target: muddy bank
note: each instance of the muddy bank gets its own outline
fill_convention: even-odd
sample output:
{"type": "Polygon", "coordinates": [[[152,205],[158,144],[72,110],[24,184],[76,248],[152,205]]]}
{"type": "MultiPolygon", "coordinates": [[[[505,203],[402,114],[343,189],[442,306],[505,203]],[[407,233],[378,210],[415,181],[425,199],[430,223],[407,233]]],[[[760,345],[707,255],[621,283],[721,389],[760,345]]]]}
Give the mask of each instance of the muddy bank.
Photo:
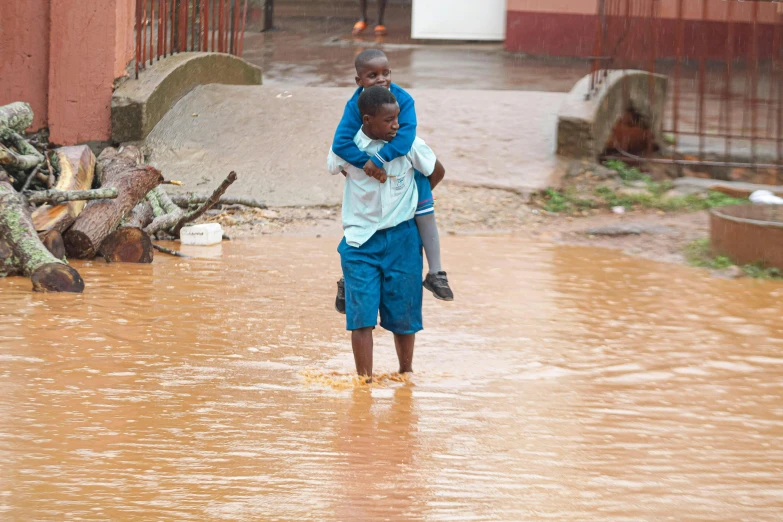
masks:
{"type": "MultiPolygon", "coordinates": [[[[709,232],[709,217],[707,212],[666,213],[658,211],[630,211],[623,215],[617,215],[605,210],[592,210],[582,217],[548,213],[537,205],[528,203],[527,198],[512,191],[468,186],[455,183],[444,182],[437,190],[436,213],[442,235],[512,234],[556,243],[617,249],[627,254],[664,262],[686,264],[684,250],[686,245],[698,239],[707,237],[709,232]]],[[[270,235],[340,237],[340,206],[330,207],[280,207],[263,210],[251,210],[238,207],[213,211],[204,221],[221,223],[229,236],[236,239],[270,235]]]]}

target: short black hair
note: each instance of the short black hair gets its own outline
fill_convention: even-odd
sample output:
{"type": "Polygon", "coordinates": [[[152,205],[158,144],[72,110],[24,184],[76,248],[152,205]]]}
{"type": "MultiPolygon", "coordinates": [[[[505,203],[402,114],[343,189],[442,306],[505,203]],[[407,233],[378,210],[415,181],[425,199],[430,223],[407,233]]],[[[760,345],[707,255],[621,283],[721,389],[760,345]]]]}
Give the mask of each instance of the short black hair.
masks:
{"type": "Polygon", "coordinates": [[[383,58],[388,59],[383,51],[376,49],[368,49],[363,51],[356,57],[355,62],[355,66],[357,74],[361,74],[361,71],[367,63],[377,58],[383,58]]]}
{"type": "Polygon", "coordinates": [[[386,88],[378,86],[374,86],[364,90],[359,97],[358,103],[361,116],[368,115],[375,116],[379,108],[384,105],[397,103],[396,97],[386,88]]]}

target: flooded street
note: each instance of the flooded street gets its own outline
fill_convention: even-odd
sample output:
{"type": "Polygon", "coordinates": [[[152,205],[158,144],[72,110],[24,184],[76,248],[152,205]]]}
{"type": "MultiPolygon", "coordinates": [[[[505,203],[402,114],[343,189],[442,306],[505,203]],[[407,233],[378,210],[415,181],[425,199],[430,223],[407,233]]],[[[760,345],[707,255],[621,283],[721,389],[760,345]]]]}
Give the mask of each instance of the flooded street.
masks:
{"type": "MultiPolygon", "coordinates": [[[[263,237],[202,249],[203,256],[183,260],[158,254],[152,266],[73,262],[88,284],[84,295],[33,295],[25,279],[0,280],[0,520],[301,520],[324,521],[363,520],[678,520],[778,520],[783,510],[783,285],[774,282],[714,280],[705,272],[626,257],[612,251],[534,244],[515,236],[445,237],[443,258],[458,299],[446,304],[425,296],[425,330],[417,339],[414,374],[406,383],[386,378],[371,388],[352,385],[353,361],[343,318],[332,309],[339,264],[335,238],[263,237]]],[[[397,369],[391,335],[378,333],[374,366],[380,375],[397,369]]]]}

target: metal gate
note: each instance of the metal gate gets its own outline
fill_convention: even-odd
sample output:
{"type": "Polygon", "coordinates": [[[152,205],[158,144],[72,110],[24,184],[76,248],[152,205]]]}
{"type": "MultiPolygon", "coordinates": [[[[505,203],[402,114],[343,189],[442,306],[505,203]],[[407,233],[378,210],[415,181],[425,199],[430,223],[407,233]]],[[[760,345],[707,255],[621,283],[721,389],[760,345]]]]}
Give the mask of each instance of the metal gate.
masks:
{"type": "Polygon", "coordinates": [[[136,38],[136,57],[135,74],[137,79],[140,70],[144,70],[146,66],[176,53],[190,51],[205,51],[229,53],[236,56],[242,56],[248,6],[248,0],[136,0],[135,28],[136,38]]]}
{"type": "Polygon", "coordinates": [[[599,17],[594,54],[592,59],[591,94],[600,91],[608,69],[639,69],[667,75],[670,79],[663,132],[670,143],[661,161],[683,164],[710,164],[783,170],[783,3],[776,1],[704,0],[599,0],[599,17]]]}

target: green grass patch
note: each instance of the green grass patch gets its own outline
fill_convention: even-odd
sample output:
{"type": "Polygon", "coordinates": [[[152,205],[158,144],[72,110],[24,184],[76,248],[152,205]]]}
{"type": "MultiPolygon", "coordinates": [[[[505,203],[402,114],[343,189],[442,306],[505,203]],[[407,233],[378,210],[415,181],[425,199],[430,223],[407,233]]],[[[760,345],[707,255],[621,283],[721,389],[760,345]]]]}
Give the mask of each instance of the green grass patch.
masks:
{"type": "Polygon", "coordinates": [[[620,193],[609,187],[597,187],[594,192],[596,196],[600,198],[610,207],[621,206],[629,208],[638,207],[661,210],[669,212],[680,211],[694,212],[732,205],[744,204],[748,201],[731,197],[719,192],[709,192],[706,196],[694,195],[665,197],[666,192],[671,189],[671,185],[665,182],[661,183],[649,182],[647,188],[647,192],[641,192],[637,194],[627,193],[620,193]]]}
{"type": "Polygon", "coordinates": [[[703,268],[716,269],[714,270],[727,269],[735,264],[730,259],[724,256],[713,256],[709,238],[704,238],[692,242],[685,246],[685,254],[687,262],[692,266],[703,268]]]}
{"type": "MultiPolygon", "coordinates": [[[[706,238],[695,241],[685,246],[685,254],[687,262],[692,266],[716,270],[724,270],[736,265],[726,256],[715,256],[712,251],[709,239],[706,238]]],[[[740,267],[746,276],[758,279],[783,279],[783,271],[776,268],[766,267],[761,263],[755,263],[746,265],[740,267]]]]}
{"type": "Polygon", "coordinates": [[[556,213],[572,213],[576,211],[590,209],[596,206],[594,201],[584,198],[580,198],[574,190],[559,191],[552,189],[547,189],[544,193],[544,209],[549,212],[556,213]]]}
{"type": "Polygon", "coordinates": [[[633,189],[616,189],[607,185],[595,187],[591,198],[586,198],[572,188],[561,191],[549,189],[542,194],[544,210],[554,213],[573,213],[588,209],[620,206],[631,209],[636,208],[654,209],[669,212],[694,212],[732,205],[747,204],[746,200],[733,198],[719,192],[678,196],[666,196],[674,186],[670,181],[654,182],[649,175],[621,161],[612,160],[604,162],[606,167],[617,172],[624,185],[633,189]]]}
{"type": "Polygon", "coordinates": [[[611,170],[616,171],[621,179],[626,182],[641,181],[649,181],[650,177],[642,172],[637,167],[631,167],[622,161],[616,160],[609,160],[604,163],[604,165],[611,170]]]}
{"type": "Polygon", "coordinates": [[[547,211],[553,213],[572,213],[589,209],[620,206],[631,209],[636,208],[654,209],[670,212],[694,212],[732,205],[747,204],[746,200],[736,199],[719,192],[709,192],[706,196],[702,195],[673,196],[668,198],[665,194],[672,188],[667,182],[657,183],[651,182],[644,191],[636,193],[625,193],[606,186],[595,187],[593,194],[593,199],[581,197],[575,190],[571,189],[560,191],[553,189],[548,189],[542,194],[543,200],[543,208],[547,211]]]}

